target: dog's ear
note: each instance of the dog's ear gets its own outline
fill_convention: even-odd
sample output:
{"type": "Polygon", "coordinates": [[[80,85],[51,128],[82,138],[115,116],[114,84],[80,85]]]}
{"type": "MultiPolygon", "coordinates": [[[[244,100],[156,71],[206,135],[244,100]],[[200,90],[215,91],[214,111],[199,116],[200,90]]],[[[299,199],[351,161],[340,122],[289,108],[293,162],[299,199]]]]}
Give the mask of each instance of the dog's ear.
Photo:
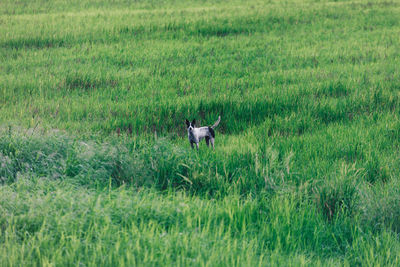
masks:
{"type": "Polygon", "coordinates": [[[190,123],[186,118],[185,122],[188,128],[190,125],[190,123]]]}
{"type": "Polygon", "coordinates": [[[193,126],[195,126],[196,122],[195,118],[194,120],[193,118],[192,125],[193,126]]]}

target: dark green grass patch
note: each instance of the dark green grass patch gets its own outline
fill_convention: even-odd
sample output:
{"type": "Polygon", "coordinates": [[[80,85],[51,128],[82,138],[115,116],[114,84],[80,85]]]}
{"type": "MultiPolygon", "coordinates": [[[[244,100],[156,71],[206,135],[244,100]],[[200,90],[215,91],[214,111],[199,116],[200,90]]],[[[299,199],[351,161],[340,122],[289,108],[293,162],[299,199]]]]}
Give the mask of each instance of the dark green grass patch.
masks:
{"type": "Polygon", "coordinates": [[[193,193],[202,195],[221,196],[234,192],[244,195],[268,191],[272,192],[291,182],[290,161],[277,158],[276,151],[268,150],[263,155],[259,152],[232,152],[227,161],[225,152],[214,153],[204,150],[199,153],[173,144],[163,139],[147,142],[125,137],[115,137],[104,143],[89,141],[76,140],[66,135],[52,135],[41,138],[35,133],[27,137],[12,133],[12,128],[8,134],[4,134],[0,139],[0,158],[2,166],[0,177],[3,183],[9,184],[15,182],[19,175],[31,175],[39,177],[50,177],[57,180],[66,180],[89,187],[103,187],[108,185],[119,186],[126,184],[138,187],[153,187],[163,190],[170,188],[183,189],[193,193]]]}

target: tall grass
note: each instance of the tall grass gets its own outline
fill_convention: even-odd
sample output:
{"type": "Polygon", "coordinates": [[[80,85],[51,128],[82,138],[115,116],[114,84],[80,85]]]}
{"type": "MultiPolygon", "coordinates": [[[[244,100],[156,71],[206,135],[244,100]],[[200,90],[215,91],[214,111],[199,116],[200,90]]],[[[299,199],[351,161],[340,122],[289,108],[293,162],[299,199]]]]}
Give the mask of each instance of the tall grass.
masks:
{"type": "Polygon", "coordinates": [[[34,132],[25,136],[9,128],[0,138],[0,155],[2,169],[0,175],[2,182],[7,184],[15,182],[19,175],[27,175],[42,176],[59,180],[68,180],[72,182],[91,187],[120,186],[126,184],[140,188],[144,186],[157,188],[163,190],[170,188],[183,189],[202,195],[214,195],[223,196],[229,193],[237,193],[243,195],[251,193],[256,194],[265,190],[273,191],[282,186],[287,186],[291,182],[290,161],[290,154],[280,159],[277,151],[270,149],[264,152],[260,151],[250,152],[236,152],[228,154],[221,152],[202,151],[198,154],[186,148],[172,144],[164,138],[148,141],[114,136],[100,142],[93,140],[84,141],[73,138],[65,134],[44,134],[45,130],[36,130],[42,134],[34,132]]]}
{"type": "Polygon", "coordinates": [[[0,3],[0,173],[0,261],[4,266],[105,265],[193,265],[197,266],[336,265],[398,265],[399,199],[398,187],[400,174],[398,153],[400,130],[399,113],[399,4],[395,1],[205,1],[62,1],[5,1],[0,3]],[[184,120],[196,118],[200,125],[212,125],[220,114],[222,121],[217,129],[216,150],[210,150],[202,143],[199,152],[191,150],[187,141],[184,120]]]}
{"type": "MultiPolygon", "coordinates": [[[[73,138],[63,133],[47,133],[42,129],[29,130],[25,136],[10,128],[2,134],[0,144],[2,192],[1,204],[2,214],[1,218],[4,262],[8,265],[19,264],[81,263],[106,265],[121,264],[205,264],[222,265],[250,263],[263,265],[267,263],[303,265],[312,263],[327,265],[363,263],[354,253],[365,253],[376,245],[370,236],[384,234],[383,246],[389,246],[394,238],[387,228],[397,232],[396,194],[390,193],[377,204],[375,190],[371,190],[365,180],[365,170],[343,164],[340,171],[331,175],[335,178],[324,181],[313,180],[296,186],[298,179],[293,171],[293,154],[281,155],[272,148],[238,155],[201,150],[199,154],[163,139],[147,141],[118,137],[86,141],[73,138]],[[294,257],[289,260],[281,255],[290,255],[295,252],[294,257]],[[230,247],[228,255],[221,251],[230,247]]],[[[397,258],[396,253],[381,260],[396,263],[397,258]]]]}

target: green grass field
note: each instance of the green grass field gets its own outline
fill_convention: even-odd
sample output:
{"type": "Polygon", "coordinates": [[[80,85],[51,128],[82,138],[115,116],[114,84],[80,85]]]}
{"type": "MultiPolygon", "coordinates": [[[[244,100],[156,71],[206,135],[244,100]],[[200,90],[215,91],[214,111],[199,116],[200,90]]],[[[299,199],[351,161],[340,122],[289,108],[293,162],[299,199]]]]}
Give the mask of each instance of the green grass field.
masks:
{"type": "Polygon", "coordinates": [[[186,0],[82,0],[2,0],[0,4],[0,266],[353,266],[400,266],[400,261],[400,1],[252,0],[248,1],[186,0]],[[216,132],[216,149],[211,151],[201,142],[199,153],[190,150],[184,120],[196,118],[201,125],[213,125],[219,114],[223,118],[216,132]]]}

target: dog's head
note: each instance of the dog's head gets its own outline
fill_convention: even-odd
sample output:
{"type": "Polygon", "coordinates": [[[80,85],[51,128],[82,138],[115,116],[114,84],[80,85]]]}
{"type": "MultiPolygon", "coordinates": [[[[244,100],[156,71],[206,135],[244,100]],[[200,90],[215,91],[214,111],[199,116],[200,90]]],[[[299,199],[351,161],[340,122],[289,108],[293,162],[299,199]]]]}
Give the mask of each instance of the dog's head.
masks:
{"type": "Polygon", "coordinates": [[[195,120],[194,118],[192,122],[188,122],[190,121],[186,119],[186,124],[188,131],[192,131],[194,129],[196,121],[195,120]]]}

